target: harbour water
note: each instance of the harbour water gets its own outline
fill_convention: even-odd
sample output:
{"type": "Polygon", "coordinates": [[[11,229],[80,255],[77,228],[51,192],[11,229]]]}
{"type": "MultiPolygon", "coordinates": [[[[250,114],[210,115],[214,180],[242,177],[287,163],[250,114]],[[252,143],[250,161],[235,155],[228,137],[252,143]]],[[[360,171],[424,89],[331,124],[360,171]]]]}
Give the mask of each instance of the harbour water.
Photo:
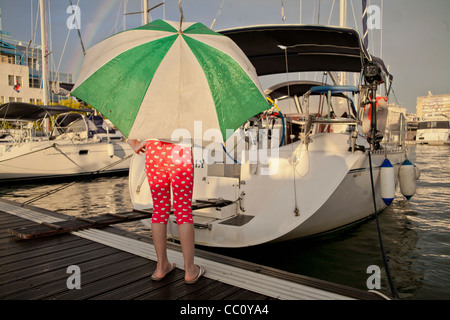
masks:
{"type": "MultiPolygon", "coordinates": [[[[393,282],[401,299],[450,299],[450,146],[411,146],[412,161],[420,168],[421,172],[416,194],[409,202],[399,194],[390,207],[382,212],[379,216],[383,242],[393,282]]],[[[367,290],[367,280],[373,274],[366,271],[369,266],[378,266],[381,270],[381,292],[387,295],[391,294],[386,275],[378,238],[376,220],[373,218],[366,221],[329,235],[284,243],[267,245],[242,249],[207,249],[226,255],[299,274],[367,290]]],[[[87,217],[99,214],[123,212],[132,209],[128,188],[128,175],[116,175],[91,179],[68,185],[66,181],[43,181],[30,183],[0,184],[0,197],[22,203],[47,192],[63,186],[67,188],[35,201],[30,204],[69,215],[87,217]]],[[[140,221],[121,225],[120,227],[149,236],[149,232],[140,221]]]]}

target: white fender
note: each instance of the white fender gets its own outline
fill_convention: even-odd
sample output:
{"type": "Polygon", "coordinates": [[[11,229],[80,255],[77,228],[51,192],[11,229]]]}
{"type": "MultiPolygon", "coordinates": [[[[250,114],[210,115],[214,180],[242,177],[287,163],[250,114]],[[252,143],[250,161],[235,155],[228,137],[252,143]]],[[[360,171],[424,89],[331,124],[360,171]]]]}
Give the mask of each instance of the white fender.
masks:
{"type": "Polygon", "coordinates": [[[414,164],[415,172],[415,177],[417,181],[420,177],[420,169],[415,165],[414,164]]]}
{"type": "Polygon", "coordinates": [[[114,145],[112,143],[108,143],[107,146],[107,152],[108,156],[112,158],[114,155],[114,145]]]}
{"type": "Polygon", "coordinates": [[[380,175],[381,193],[382,199],[388,207],[392,202],[395,196],[395,179],[394,168],[390,161],[386,158],[380,167],[380,175]]]}
{"type": "Polygon", "coordinates": [[[401,192],[405,197],[408,201],[415,194],[416,188],[417,173],[416,168],[410,161],[406,159],[400,167],[399,172],[399,178],[400,188],[401,192]]]}
{"type": "MultiPolygon", "coordinates": [[[[386,124],[387,123],[388,109],[387,98],[383,97],[377,97],[376,107],[377,129],[380,133],[384,135],[386,124]]],[[[362,133],[365,135],[369,134],[371,127],[371,104],[369,104],[364,107],[362,119],[362,133]]]]}

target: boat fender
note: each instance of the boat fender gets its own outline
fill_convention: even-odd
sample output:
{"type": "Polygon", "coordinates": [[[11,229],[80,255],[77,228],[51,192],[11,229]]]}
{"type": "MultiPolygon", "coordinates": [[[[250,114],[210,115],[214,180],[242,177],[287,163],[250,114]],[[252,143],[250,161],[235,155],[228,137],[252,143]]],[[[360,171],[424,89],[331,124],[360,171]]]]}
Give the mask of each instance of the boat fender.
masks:
{"type": "Polygon", "coordinates": [[[114,155],[114,145],[112,143],[108,143],[107,146],[107,153],[110,158],[112,158],[114,155]]]}
{"type": "Polygon", "coordinates": [[[415,174],[416,180],[419,180],[420,176],[420,170],[415,164],[414,166],[415,170],[415,174]]]}
{"type": "Polygon", "coordinates": [[[391,204],[395,196],[395,179],[394,168],[390,161],[386,158],[380,167],[380,174],[381,194],[382,198],[385,204],[388,206],[391,204]]]}
{"type": "Polygon", "coordinates": [[[399,176],[400,190],[407,200],[409,200],[415,194],[416,188],[417,175],[416,168],[407,158],[401,165],[399,171],[399,176]]]}

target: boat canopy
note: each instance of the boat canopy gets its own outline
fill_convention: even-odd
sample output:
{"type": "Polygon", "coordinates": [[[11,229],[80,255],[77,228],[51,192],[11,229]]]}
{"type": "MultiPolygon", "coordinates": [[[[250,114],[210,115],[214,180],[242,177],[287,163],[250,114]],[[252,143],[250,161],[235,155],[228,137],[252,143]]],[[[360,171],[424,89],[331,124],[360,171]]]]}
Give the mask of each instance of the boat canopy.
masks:
{"type": "Polygon", "coordinates": [[[327,93],[330,90],[333,96],[338,96],[347,97],[341,93],[348,92],[357,92],[358,88],[355,86],[340,86],[328,85],[320,82],[308,81],[299,81],[292,81],[280,83],[273,86],[265,90],[264,93],[271,97],[273,99],[278,99],[290,96],[296,96],[301,97],[309,91],[311,91],[311,95],[327,93]]]}
{"type": "Polygon", "coordinates": [[[385,73],[391,77],[380,59],[372,57],[363,46],[359,32],[352,28],[312,25],[286,25],[262,25],[221,30],[220,33],[230,38],[242,49],[254,66],[259,76],[290,72],[302,72],[325,71],[362,72],[364,65],[370,61],[378,63],[385,73]]]}
{"type": "Polygon", "coordinates": [[[269,96],[273,99],[278,99],[290,96],[296,96],[300,97],[302,96],[312,88],[310,87],[325,85],[321,82],[309,81],[304,81],[298,80],[296,81],[290,81],[277,84],[265,90],[264,93],[269,96]]]}
{"type": "Polygon", "coordinates": [[[45,118],[45,117],[67,112],[93,112],[96,110],[90,109],[76,109],[61,105],[54,105],[50,106],[36,105],[27,103],[19,102],[10,102],[0,106],[0,119],[11,121],[36,121],[45,118]]]}

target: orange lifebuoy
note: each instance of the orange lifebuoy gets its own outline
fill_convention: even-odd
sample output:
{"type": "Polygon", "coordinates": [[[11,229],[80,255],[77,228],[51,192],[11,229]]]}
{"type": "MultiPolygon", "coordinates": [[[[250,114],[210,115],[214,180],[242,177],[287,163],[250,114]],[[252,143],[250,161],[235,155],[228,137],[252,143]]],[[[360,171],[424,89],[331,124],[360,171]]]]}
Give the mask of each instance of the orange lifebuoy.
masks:
{"type": "MultiPolygon", "coordinates": [[[[366,111],[366,107],[370,108],[368,110],[368,117],[369,121],[371,121],[372,109],[371,111],[372,105],[371,103],[364,105],[364,114],[366,111]]],[[[376,106],[380,105],[379,104],[379,101],[382,99],[386,101],[387,103],[388,99],[385,97],[376,97],[376,106]]]]}

